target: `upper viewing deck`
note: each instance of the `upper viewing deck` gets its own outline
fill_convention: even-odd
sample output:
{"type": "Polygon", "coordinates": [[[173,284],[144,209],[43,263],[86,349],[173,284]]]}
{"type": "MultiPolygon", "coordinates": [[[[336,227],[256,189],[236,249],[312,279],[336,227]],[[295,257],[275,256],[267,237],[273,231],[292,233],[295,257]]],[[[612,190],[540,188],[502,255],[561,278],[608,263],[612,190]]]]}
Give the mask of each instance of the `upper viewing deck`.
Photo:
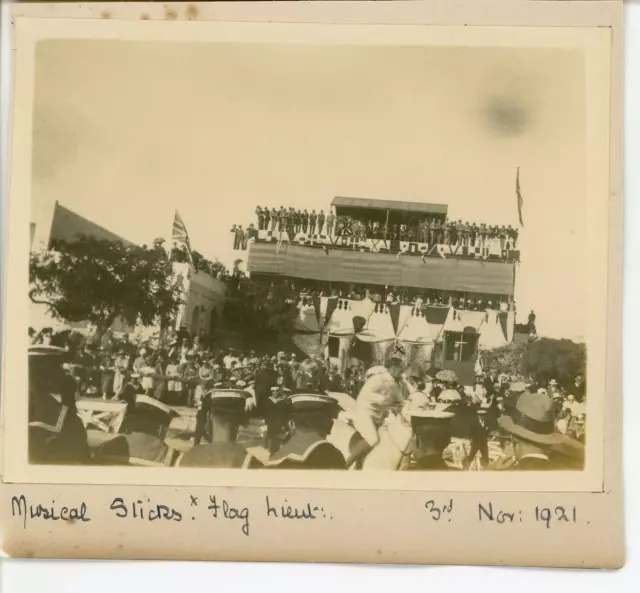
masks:
{"type": "Polygon", "coordinates": [[[245,249],[249,240],[283,243],[334,249],[348,249],[365,252],[412,255],[441,258],[450,257],[513,262],[519,261],[520,253],[517,248],[518,230],[514,228],[459,220],[453,221],[447,219],[448,206],[441,204],[340,197],[335,197],[327,214],[322,210],[303,211],[292,208],[256,208],[257,225],[251,223],[247,229],[234,226],[234,248],[245,249]]]}
{"type": "Polygon", "coordinates": [[[512,295],[514,291],[515,263],[520,260],[517,245],[518,230],[508,227],[447,220],[448,207],[442,204],[336,197],[329,213],[281,208],[277,209],[257,208],[258,226],[251,225],[247,232],[233,228],[236,250],[249,247],[248,270],[260,274],[272,274],[333,282],[354,282],[367,284],[396,285],[458,291],[512,295]]]}

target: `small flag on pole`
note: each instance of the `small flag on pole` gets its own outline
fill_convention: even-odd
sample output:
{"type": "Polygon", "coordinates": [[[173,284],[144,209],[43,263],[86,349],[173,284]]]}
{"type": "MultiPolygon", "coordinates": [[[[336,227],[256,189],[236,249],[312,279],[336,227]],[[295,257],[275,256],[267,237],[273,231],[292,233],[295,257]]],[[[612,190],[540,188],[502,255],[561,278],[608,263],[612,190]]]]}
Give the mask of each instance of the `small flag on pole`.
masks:
{"type": "Polygon", "coordinates": [[[519,222],[521,227],[524,227],[522,209],[523,211],[523,199],[521,194],[519,174],[519,167],[517,168],[516,185],[517,206],[518,210],[519,222]]]}
{"type": "Polygon", "coordinates": [[[176,210],[173,224],[172,237],[173,243],[177,246],[185,249],[190,265],[195,268],[191,251],[190,243],[186,227],[178,211],[176,210]]]}

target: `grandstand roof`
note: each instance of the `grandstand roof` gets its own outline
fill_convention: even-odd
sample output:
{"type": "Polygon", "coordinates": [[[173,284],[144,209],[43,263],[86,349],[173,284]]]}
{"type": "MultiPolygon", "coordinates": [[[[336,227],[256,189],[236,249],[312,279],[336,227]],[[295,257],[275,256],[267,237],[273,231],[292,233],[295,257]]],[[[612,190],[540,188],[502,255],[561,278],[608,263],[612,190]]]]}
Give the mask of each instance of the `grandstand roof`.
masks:
{"type": "Polygon", "coordinates": [[[332,203],[333,207],[345,207],[354,208],[392,210],[423,213],[430,214],[447,214],[448,206],[444,204],[438,204],[419,202],[398,201],[367,198],[339,197],[335,197],[332,203]]]}

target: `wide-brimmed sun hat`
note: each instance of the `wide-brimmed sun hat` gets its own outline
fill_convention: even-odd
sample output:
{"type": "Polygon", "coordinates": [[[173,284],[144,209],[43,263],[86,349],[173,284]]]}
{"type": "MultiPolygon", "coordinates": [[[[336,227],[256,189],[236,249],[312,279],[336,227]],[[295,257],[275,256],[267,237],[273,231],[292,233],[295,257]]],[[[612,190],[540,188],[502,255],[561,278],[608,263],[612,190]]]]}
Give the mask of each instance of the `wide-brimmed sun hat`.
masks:
{"type": "Polygon", "coordinates": [[[437,380],[444,382],[452,383],[457,382],[458,378],[456,374],[453,370],[445,369],[446,370],[441,370],[437,372],[436,377],[437,380]]]}
{"type": "Polygon", "coordinates": [[[507,410],[506,414],[497,419],[500,427],[514,436],[536,444],[547,445],[556,445],[566,441],[566,437],[557,431],[555,427],[555,411],[553,401],[545,394],[524,392],[519,396],[514,407],[507,410]]]}
{"type": "Polygon", "coordinates": [[[460,394],[457,390],[453,389],[446,389],[441,392],[437,398],[437,401],[441,403],[452,403],[460,401],[462,398],[460,394]]]}
{"type": "Polygon", "coordinates": [[[510,384],[508,390],[511,393],[515,394],[519,393],[523,393],[526,391],[527,387],[525,383],[520,381],[518,381],[510,384]]]}

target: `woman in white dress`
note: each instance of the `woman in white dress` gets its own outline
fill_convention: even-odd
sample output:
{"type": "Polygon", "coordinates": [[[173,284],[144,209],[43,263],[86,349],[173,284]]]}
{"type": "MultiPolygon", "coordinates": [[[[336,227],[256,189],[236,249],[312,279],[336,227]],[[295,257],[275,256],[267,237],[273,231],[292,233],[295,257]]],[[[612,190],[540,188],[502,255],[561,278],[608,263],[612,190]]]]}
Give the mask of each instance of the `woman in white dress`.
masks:
{"type": "Polygon", "coordinates": [[[175,405],[180,399],[183,387],[181,377],[180,365],[176,355],[170,358],[169,363],[166,368],[166,375],[174,378],[168,380],[167,383],[168,399],[171,404],[175,405]]]}
{"type": "Polygon", "coordinates": [[[113,387],[114,397],[118,397],[122,391],[124,387],[127,372],[129,368],[129,358],[124,350],[121,348],[116,358],[114,366],[115,367],[114,376],[114,383],[113,387]]]}

